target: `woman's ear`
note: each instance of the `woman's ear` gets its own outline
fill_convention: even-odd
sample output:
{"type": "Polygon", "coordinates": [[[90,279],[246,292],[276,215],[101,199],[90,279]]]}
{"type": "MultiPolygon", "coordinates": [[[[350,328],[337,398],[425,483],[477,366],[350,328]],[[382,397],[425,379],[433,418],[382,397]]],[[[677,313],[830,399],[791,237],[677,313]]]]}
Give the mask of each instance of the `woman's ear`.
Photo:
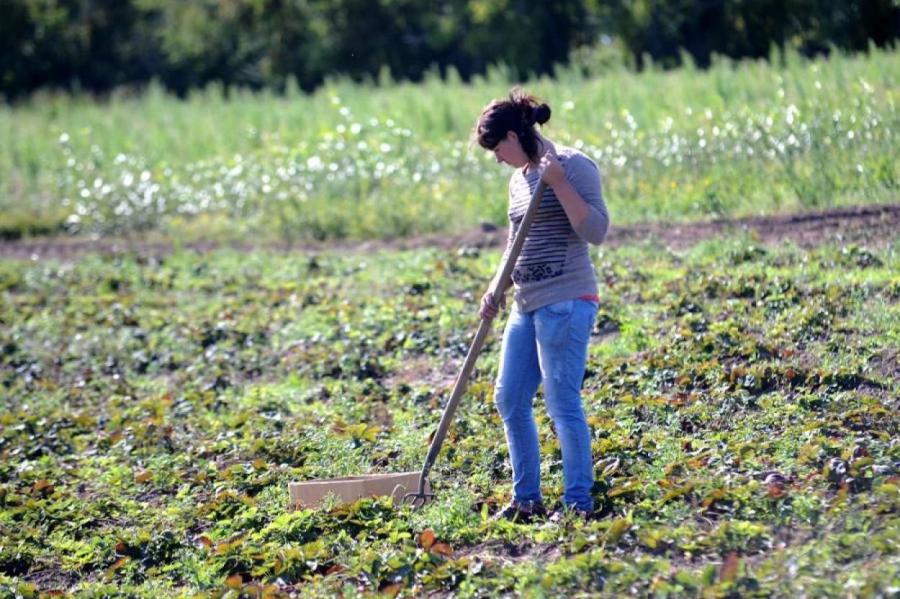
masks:
{"type": "Polygon", "coordinates": [[[511,140],[509,141],[517,142],[519,141],[518,136],[513,130],[509,130],[506,135],[506,139],[511,140]]]}

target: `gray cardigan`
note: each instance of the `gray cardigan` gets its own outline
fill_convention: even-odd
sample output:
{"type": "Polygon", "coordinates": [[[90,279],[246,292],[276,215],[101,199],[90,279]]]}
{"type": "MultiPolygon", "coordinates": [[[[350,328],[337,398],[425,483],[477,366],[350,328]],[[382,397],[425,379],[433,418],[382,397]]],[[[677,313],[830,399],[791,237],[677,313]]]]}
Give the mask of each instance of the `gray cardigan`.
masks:
{"type": "MultiPolygon", "coordinates": [[[[602,194],[599,168],[588,156],[573,148],[557,146],[557,157],[565,172],[567,180],[589,205],[589,215],[578,229],[574,229],[552,188],[548,186],[544,193],[539,210],[532,224],[512,274],[512,281],[515,287],[515,300],[520,311],[530,312],[549,304],[598,293],[596,276],[589,252],[589,243],[600,244],[605,238],[609,225],[609,216],[602,194]]],[[[525,173],[523,169],[516,169],[509,181],[509,236],[504,256],[505,260],[539,179],[538,171],[525,173]]]]}

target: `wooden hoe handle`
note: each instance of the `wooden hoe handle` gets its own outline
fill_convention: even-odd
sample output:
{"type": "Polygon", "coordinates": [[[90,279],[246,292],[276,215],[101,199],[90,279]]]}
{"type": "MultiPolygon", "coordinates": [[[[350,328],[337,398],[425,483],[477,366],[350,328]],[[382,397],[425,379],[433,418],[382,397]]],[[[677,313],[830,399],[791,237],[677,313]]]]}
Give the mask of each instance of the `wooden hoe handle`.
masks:
{"type": "MultiPolygon", "coordinates": [[[[492,319],[482,319],[468,351],[464,364],[457,378],[449,400],[444,410],[440,423],[432,441],[420,475],[418,493],[412,493],[408,496],[424,498],[426,479],[439,453],[457,407],[466,388],[476,361],[492,325],[492,319]]],[[[525,241],[527,234],[539,208],[546,186],[540,178],[526,212],[522,220],[508,254],[502,265],[499,276],[495,278],[491,290],[496,305],[499,300],[497,291],[505,288],[525,241]]]]}

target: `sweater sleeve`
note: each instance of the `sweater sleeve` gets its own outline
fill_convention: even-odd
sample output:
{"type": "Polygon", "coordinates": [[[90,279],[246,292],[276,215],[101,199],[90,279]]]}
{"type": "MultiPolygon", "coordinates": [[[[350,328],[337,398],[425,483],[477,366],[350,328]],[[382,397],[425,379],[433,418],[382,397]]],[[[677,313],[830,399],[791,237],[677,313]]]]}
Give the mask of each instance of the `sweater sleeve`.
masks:
{"type": "Polygon", "coordinates": [[[591,159],[582,155],[574,155],[568,161],[568,167],[566,171],[566,177],[570,183],[579,194],[589,205],[588,216],[575,230],[576,234],[582,239],[590,243],[599,245],[605,239],[610,223],[607,208],[602,195],[601,179],[599,169],[591,159]]]}

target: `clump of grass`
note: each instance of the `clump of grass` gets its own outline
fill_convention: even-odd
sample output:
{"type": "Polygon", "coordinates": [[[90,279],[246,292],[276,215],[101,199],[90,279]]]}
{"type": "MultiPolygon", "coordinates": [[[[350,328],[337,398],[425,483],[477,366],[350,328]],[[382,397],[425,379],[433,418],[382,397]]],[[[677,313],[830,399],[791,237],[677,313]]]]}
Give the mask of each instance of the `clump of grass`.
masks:
{"type": "Polygon", "coordinates": [[[25,237],[57,235],[67,231],[66,224],[69,215],[67,211],[59,209],[55,210],[48,210],[13,209],[0,213],[0,240],[17,240],[25,237]]]}

